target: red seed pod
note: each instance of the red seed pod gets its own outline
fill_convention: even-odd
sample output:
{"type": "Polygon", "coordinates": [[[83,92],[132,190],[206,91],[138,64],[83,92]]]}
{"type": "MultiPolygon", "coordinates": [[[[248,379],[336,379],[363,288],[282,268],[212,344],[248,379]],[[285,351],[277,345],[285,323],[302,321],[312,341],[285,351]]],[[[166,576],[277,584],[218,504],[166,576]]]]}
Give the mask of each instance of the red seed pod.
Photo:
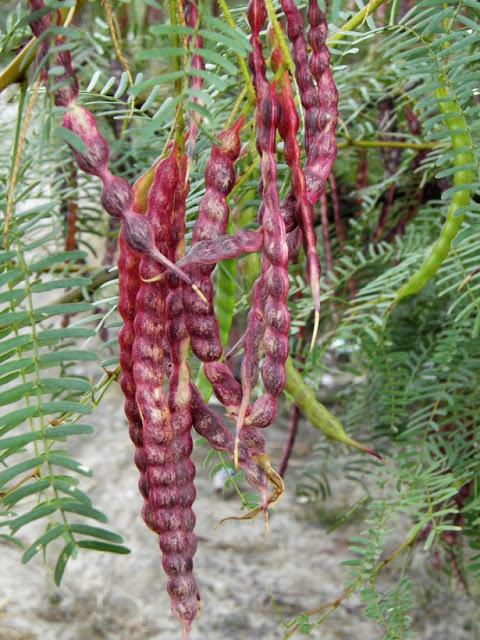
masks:
{"type": "MultiPolygon", "coordinates": [[[[242,386],[242,401],[238,412],[235,454],[236,455],[239,442],[243,439],[243,432],[245,419],[249,405],[250,396],[258,380],[260,359],[263,351],[263,338],[265,331],[264,309],[267,297],[266,287],[263,273],[255,283],[252,290],[252,307],[249,313],[247,323],[247,329],[244,339],[244,345],[245,355],[242,364],[241,372],[242,386]]],[[[262,269],[265,265],[266,261],[262,260],[262,269]]]]}
{"type": "MultiPolygon", "coordinates": [[[[286,71],[279,80],[279,93],[278,97],[280,112],[278,127],[280,135],[284,141],[284,157],[292,173],[292,195],[295,199],[295,210],[296,218],[301,229],[307,262],[307,280],[313,295],[315,314],[315,326],[313,334],[312,343],[315,341],[319,318],[320,308],[320,280],[321,270],[316,248],[316,237],[313,222],[313,210],[307,199],[305,177],[301,167],[301,150],[297,140],[299,120],[295,105],[290,79],[286,71]]],[[[274,46],[271,59],[273,70],[277,73],[282,67],[284,63],[284,57],[274,30],[270,27],[269,34],[269,40],[274,46]]]]}
{"type": "Polygon", "coordinates": [[[262,51],[263,49],[260,37],[260,33],[267,19],[267,12],[264,0],[250,0],[247,10],[247,17],[252,31],[250,41],[253,49],[249,55],[249,64],[253,74],[253,82],[258,101],[264,96],[268,90],[268,83],[266,75],[266,66],[262,51]]]}
{"type": "Polygon", "coordinates": [[[206,193],[202,198],[199,205],[199,210],[193,233],[193,245],[200,241],[215,238],[226,233],[229,217],[229,209],[226,201],[226,197],[234,186],[235,180],[234,163],[239,155],[241,147],[239,134],[244,122],[243,115],[227,130],[219,134],[217,138],[218,142],[213,145],[210,159],[205,172],[206,193]]]}
{"type": "MultiPolygon", "coordinates": [[[[153,239],[153,232],[149,227],[149,221],[133,212],[133,194],[131,188],[125,180],[113,177],[108,169],[109,149],[107,142],[100,134],[94,116],[86,109],[73,103],[64,115],[63,126],[71,131],[80,138],[86,148],[84,152],[80,152],[77,148],[71,147],[78,165],[86,173],[100,177],[105,185],[102,194],[102,201],[110,214],[116,217],[122,217],[124,224],[124,239],[127,244],[136,251],[148,255],[156,260],[161,264],[168,267],[188,284],[192,285],[191,280],[162,255],[155,246],[153,239]]],[[[44,8],[43,0],[32,0],[32,9],[44,8]]],[[[42,30],[49,23],[48,20],[41,19],[35,26],[42,30]]],[[[67,67],[68,76],[76,83],[76,78],[71,66],[67,67]]]]}
{"type": "Polygon", "coordinates": [[[100,177],[103,181],[108,175],[109,148],[107,142],[101,135],[99,131],[93,114],[82,106],[74,105],[64,114],[62,126],[68,129],[81,139],[86,148],[85,152],[81,153],[74,148],[72,150],[79,168],[88,174],[100,177]]]}
{"type": "MultiPolygon", "coordinates": [[[[229,209],[225,199],[233,187],[235,179],[234,163],[240,152],[241,147],[239,133],[244,120],[242,116],[231,128],[221,133],[218,137],[219,144],[215,144],[205,173],[206,191],[199,205],[199,213],[193,233],[193,244],[206,239],[213,239],[226,233],[229,217],[229,209]]],[[[201,361],[208,362],[220,359],[223,350],[217,321],[213,308],[213,290],[211,282],[211,274],[214,267],[209,265],[201,266],[194,265],[186,268],[186,273],[195,281],[207,300],[208,304],[191,295],[194,292],[184,288],[185,321],[190,337],[192,350],[201,361]]]]}
{"type": "Polygon", "coordinates": [[[316,122],[317,133],[312,145],[308,150],[305,172],[309,200],[313,206],[322,193],[336,157],[337,149],[335,137],[335,131],[338,120],[338,94],[329,65],[330,61],[330,55],[326,43],[327,27],[326,16],[328,9],[328,1],[325,12],[320,11],[316,0],[309,0],[308,17],[310,27],[308,36],[313,51],[310,60],[310,68],[317,82],[320,101],[320,108],[316,122]]]}
{"type": "Polygon", "coordinates": [[[257,148],[261,156],[260,164],[262,179],[261,190],[263,202],[262,218],[264,235],[262,274],[253,291],[252,309],[249,315],[245,344],[245,356],[242,366],[242,403],[238,414],[235,453],[242,438],[242,432],[251,391],[256,384],[259,360],[261,351],[261,337],[264,332],[263,344],[265,359],[262,369],[262,377],[265,387],[265,396],[257,401],[257,411],[253,410],[259,421],[255,426],[268,426],[276,416],[276,397],[283,389],[285,382],[285,363],[288,353],[288,335],[290,323],[286,300],[289,288],[288,273],[288,248],[286,240],[285,226],[281,213],[277,182],[277,172],[275,158],[275,138],[279,115],[276,88],[272,83],[259,105],[257,121],[259,125],[257,139],[257,148]],[[285,319],[279,324],[279,318],[285,319]]]}
{"type": "Polygon", "coordinates": [[[87,109],[74,105],[64,116],[63,125],[77,135],[86,146],[86,150],[83,154],[72,147],[78,166],[87,173],[100,177],[105,185],[102,194],[102,200],[108,212],[113,216],[122,218],[124,229],[124,240],[133,250],[149,256],[165,267],[167,267],[187,284],[193,286],[192,280],[159,251],[155,244],[151,222],[143,216],[134,213],[132,189],[124,179],[112,176],[108,169],[109,149],[107,143],[98,130],[95,118],[87,109]]]}
{"type": "MultiPolygon", "coordinates": [[[[136,298],[141,285],[139,272],[140,256],[127,245],[121,230],[119,238],[119,245],[120,249],[118,261],[119,279],[119,298],[118,309],[124,323],[119,335],[120,357],[120,363],[122,370],[120,384],[125,397],[125,413],[129,422],[129,435],[136,448],[135,455],[135,463],[140,472],[139,487],[142,496],[146,499],[148,495],[147,479],[145,474],[146,468],[143,450],[143,428],[142,421],[136,398],[136,387],[133,375],[133,354],[132,350],[135,338],[134,322],[136,314],[136,298]]],[[[153,181],[155,165],[137,180],[132,189],[134,197],[133,210],[139,214],[146,214],[148,191],[153,181]]]]}
{"type": "Polygon", "coordinates": [[[288,335],[290,324],[289,313],[286,304],[289,289],[288,270],[288,249],[286,241],[285,227],[281,214],[277,183],[277,176],[275,158],[275,135],[278,118],[278,106],[275,88],[273,84],[260,106],[260,117],[262,124],[258,144],[262,146],[261,168],[263,183],[263,194],[264,210],[263,219],[264,241],[264,252],[269,264],[265,274],[267,297],[264,311],[267,330],[264,337],[265,361],[261,370],[266,392],[275,396],[283,390],[285,376],[284,365],[288,352],[288,335]]]}
{"type": "MultiPolygon", "coordinates": [[[[243,437],[243,432],[245,418],[249,409],[250,396],[258,380],[259,365],[263,347],[262,341],[265,330],[265,325],[263,311],[267,296],[264,279],[265,271],[268,267],[268,261],[263,257],[262,262],[262,274],[252,287],[252,307],[248,315],[247,330],[244,337],[245,356],[242,365],[241,373],[242,385],[242,399],[238,411],[235,443],[234,450],[234,464],[238,464],[239,445],[243,437]]],[[[249,64],[252,72],[257,102],[259,106],[270,89],[266,74],[266,67],[260,33],[267,19],[267,12],[264,0],[250,0],[247,11],[247,16],[251,30],[251,39],[252,51],[249,56],[249,64]]],[[[258,131],[256,145],[261,157],[265,143],[260,140],[265,136],[262,120],[257,108],[257,117],[258,131]]],[[[263,223],[264,202],[259,209],[259,222],[263,223]]],[[[263,170],[262,177],[258,190],[263,194],[263,170]]]]}
{"type": "Polygon", "coordinates": [[[302,16],[299,10],[295,4],[294,0],[281,0],[281,4],[287,20],[287,34],[292,45],[292,55],[295,66],[295,72],[302,104],[305,111],[305,146],[308,153],[316,135],[319,106],[319,99],[312,74],[308,61],[308,52],[307,43],[304,34],[304,24],[302,16]]]}
{"type": "MultiPolygon", "coordinates": [[[[188,366],[175,366],[171,376],[168,403],[163,393],[164,369],[163,343],[166,320],[167,279],[163,278],[152,282],[142,282],[137,298],[137,313],[135,321],[135,342],[133,348],[136,396],[143,422],[143,451],[146,468],[145,474],[147,483],[148,497],[143,513],[146,524],[158,533],[164,568],[168,576],[167,589],[170,594],[173,612],[183,625],[185,638],[198,612],[199,602],[198,590],[192,571],[196,540],[193,530],[195,517],[191,507],[195,496],[194,480],[195,468],[189,458],[192,447],[190,432],[191,419],[189,407],[190,399],[184,392],[186,383],[189,391],[189,377],[188,366]]],[[[155,244],[165,252],[179,171],[174,149],[168,158],[157,165],[152,186],[149,193],[146,217],[155,235],[155,244]]],[[[143,256],[140,265],[140,275],[143,280],[154,278],[162,273],[162,268],[151,257],[143,256]]]]}
{"type": "Polygon", "coordinates": [[[187,172],[188,160],[187,156],[184,152],[178,161],[178,170],[179,172],[177,185],[175,193],[175,198],[172,219],[169,226],[169,235],[168,239],[169,257],[172,262],[177,262],[185,255],[186,211],[186,201],[189,190],[189,182],[187,178],[187,172]]]}
{"type": "Polygon", "coordinates": [[[212,265],[216,265],[219,261],[227,259],[236,259],[242,255],[256,252],[260,249],[263,243],[263,234],[262,229],[256,230],[242,229],[231,235],[222,235],[210,240],[203,240],[192,246],[187,256],[178,262],[177,266],[183,269],[193,264],[212,265]]]}
{"type": "MultiPolygon", "coordinates": [[[[194,484],[195,469],[190,457],[193,446],[191,435],[192,420],[191,407],[190,371],[187,363],[189,352],[189,336],[186,328],[182,292],[182,282],[173,274],[169,279],[169,291],[166,300],[166,331],[168,355],[169,388],[167,400],[170,412],[173,434],[173,453],[176,466],[176,480],[179,487],[178,503],[182,508],[182,512],[178,514],[178,519],[184,522],[177,527],[186,535],[180,545],[174,541],[181,554],[168,549],[173,540],[160,536],[160,545],[164,554],[163,567],[170,577],[167,589],[172,599],[172,608],[184,626],[185,638],[194,619],[198,614],[200,598],[192,573],[193,565],[192,559],[196,549],[196,539],[193,533],[195,517],[191,508],[195,495],[194,484]],[[175,610],[176,599],[182,606],[184,611],[175,610]],[[185,591],[190,595],[186,598],[182,595],[185,591]]],[[[158,196],[155,201],[165,222],[163,232],[168,241],[168,252],[171,260],[176,260],[183,254],[184,244],[186,200],[189,186],[186,180],[187,158],[184,153],[178,161],[176,145],[171,154],[167,168],[173,181],[171,187],[174,191],[173,206],[168,206],[169,202],[163,204],[158,196]]],[[[165,174],[165,190],[170,182],[165,174]]],[[[162,519],[166,515],[162,510],[162,519]]]]}

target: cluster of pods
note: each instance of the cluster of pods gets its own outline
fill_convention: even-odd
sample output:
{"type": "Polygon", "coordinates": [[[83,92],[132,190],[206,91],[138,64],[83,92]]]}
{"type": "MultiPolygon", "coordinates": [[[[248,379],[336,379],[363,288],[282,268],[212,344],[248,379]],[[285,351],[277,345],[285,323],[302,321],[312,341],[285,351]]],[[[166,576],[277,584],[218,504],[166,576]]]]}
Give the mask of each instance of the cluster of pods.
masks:
{"type": "MultiPolygon", "coordinates": [[[[216,449],[227,453],[262,498],[262,505],[247,514],[248,518],[267,511],[283,492],[283,481],[270,465],[262,430],[275,420],[278,398],[286,383],[285,366],[289,352],[288,263],[303,242],[307,265],[307,279],[312,292],[317,326],[319,313],[319,265],[313,221],[313,207],[322,194],[336,155],[337,94],[329,66],[326,14],[319,9],[316,0],[309,0],[307,29],[294,0],[281,0],[296,78],[289,74],[277,29],[269,28],[270,73],[267,66],[261,34],[266,27],[268,11],[264,0],[251,0],[248,9],[252,48],[249,61],[256,97],[256,146],[260,160],[260,192],[262,204],[258,212],[258,229],[226,234],[230,213],[227,200],[236,180],[235,163],[240,154],[243,117],[217,136],[205,174],[206,191],[200,203],[191,246],[186,254],[185,239],[186,199],[189,191],[188,166],[192,158],[198,122],[191,117],[188,141],[171,143],[164,157],[130,187],[126,180],[112,175],[108,168],[109,148],[90,111],[77,104],[78,85],[68,51],[56,46],[51,63],[64,74],[56,77],[55,104],[65,109],[62,125],[82,141],[71,148],[80,169],[103,182],[102,203],[107,213],[121,220],[119,267],[119,310],[124,322],[120,335],[121,382],[131,438],[136,448],[135,462],[140,472],[139,488],[144,499],[143,519],[158,535],[173,613],[181,621],[185,640],[199,611],[200,597],[192,569],[197,544],[194,530],[195,468],[190,458],[192,450],[192,427],[216,449]],[[213,305],[212,273],[218,261],[259,251],[262,271],[253,288],[247,330],[241,342],[244,353],[240,384],[223,360],[223,349],[213,305]],[[189,363],[192,352],[204,365],[204,372],[236,429],[229,430],[216,412],[208,407],[192,380],[189,363]],[[281,203],[277,183],[277,133],[283,141],[283,154],[291,174],[291,192],[281,203]],[[298,142],[299,118],[291,82],[296,82],[305,124],[303,168],[302,147],[298,142]],[[260,368],[264,392],[252,405],[250,398],[258,382],[260,368]]],[[[52,24],[52,14],[45,10],[44,0],[30,0],[32,13],[31,29],[39,39],[52,24]]],[[[185,1],[186,22],[196,27],[198,12],[195,2],[185,1]]],[[[49,54],[50,39],[43,39],[39,54],[41,60],[49,54]]],[[[203,59],[198,54],[191,63],[202,69],[203,59]]]]}

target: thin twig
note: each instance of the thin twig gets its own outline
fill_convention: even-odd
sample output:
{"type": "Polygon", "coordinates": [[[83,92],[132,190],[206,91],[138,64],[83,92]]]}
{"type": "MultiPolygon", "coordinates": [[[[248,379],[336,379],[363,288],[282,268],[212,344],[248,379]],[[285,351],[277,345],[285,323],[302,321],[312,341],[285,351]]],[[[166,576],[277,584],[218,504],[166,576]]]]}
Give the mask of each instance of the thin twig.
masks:
{"type": "Polygon", "coordinates": [[[20,165],[23,147],[25,141],[26,135],[41,84],[41,77],[40,74],[34,86],[32,95],[29,101],[25,118],[21,133],[12,174],[7,200],[7,204],[5,214],[5,218],[4,239],[3,246],[8,247],[8,238],[10,218],[13,207],[13,203],[14,193],[20,165]]]}
{"type": "Polygon", "coordinates": [[[425,150],[432,150],[438,148],[438,144],[430,143],[419,143],[395,141],[377,140],[356,140],[349,138],[347,138],[343,141],[338,142],[337,147],[340,148],[354,147],[365,148],[392,148],[416,150],[418,151],[425,150]]]}
{"type": "Polygon", "coordinates": [[[369,16],[379,7],[388,0],[371,0],[367,5],[345,24],[342,28],[330,37],[327,42],[328,45],[343,40],[348,32],[353,31],[358,27],[361,27],[369,16]]]}
{"type": "MultiPolygon", "coordinates": [[[[104,7],[106,13],[112,39],[117,56],[128,77],[129,82],[131,89],[134,85],[133,78],[127,63],[120,48],[119,42],[111,8],[108,0],[102,0],[102,4],[104,7]]],[[[129,116],[124,125],[124,130],[128,127],[128,123],[133,116],[135,108],[135,99],[132,94],[131,101],[131,107],[129,116]]]]}

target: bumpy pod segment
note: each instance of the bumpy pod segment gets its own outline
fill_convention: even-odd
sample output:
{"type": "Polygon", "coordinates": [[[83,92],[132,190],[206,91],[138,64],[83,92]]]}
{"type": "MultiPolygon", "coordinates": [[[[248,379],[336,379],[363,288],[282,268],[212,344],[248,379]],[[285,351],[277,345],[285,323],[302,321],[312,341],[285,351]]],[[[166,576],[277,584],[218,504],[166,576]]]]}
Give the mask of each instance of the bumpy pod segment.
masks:
{"type": "MultiPolygon", "coordinates": [[[[229,217],[229,209],[226,199],[235,183],[234,163],[238,156],[241,148],[239,134],[244,120],[242,116],[232,127],[218,135],[218,144],[213,145],[211,157],[205,172],[206,193],[201,199],[198,216],[193,233],[193,246],[208,239],[214,239],[226,233],[229,217]]],[[[201,301],[184,287],[183,297],[186,314],[186,324],[190,337],[192,351],[203,362],[217,361],[221,356],[223,349],[220,337],[218,322],[213,309],[213,287],[211,281],[211,276],[214,266],[207,265],[186,267],[185,271],[204,294],[207,304],[201,301]]]]}

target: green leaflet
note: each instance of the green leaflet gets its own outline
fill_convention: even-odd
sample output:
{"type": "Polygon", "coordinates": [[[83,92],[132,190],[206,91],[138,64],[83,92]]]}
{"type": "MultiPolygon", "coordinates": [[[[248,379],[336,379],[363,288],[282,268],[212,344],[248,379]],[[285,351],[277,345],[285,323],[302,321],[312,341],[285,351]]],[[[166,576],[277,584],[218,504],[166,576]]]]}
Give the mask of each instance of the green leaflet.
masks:
{"type": "Polygon", "coordinates": [[[78,547],[97,551],[114,553],[121,554],[129,554],[131,550],[126,547],[120,545],[116,545],[105,542],[94,540],[82,540],[78,542],[78,547]]]}
{"type": "Polygon", "coordinates": [[[56,253],[42,259],[34,262],[29,265],[29,269],[33,272],[38,272],[46,270],[51,267],[60,263],[64,263],[70,261],[74,262],[74,261],[88,258],[87,252],[75,250],[77,251],[62,252],[56,253]]]}
{"type": "Polygon", "coordinates": [[[68,543],[59,555],[55,568],[54,573],[54,577],[55,583],[58,587],[60,585],[67,563],[69,559],[75,552],[76,548],[74,543],[68,543]]]}
{"type": "Polygon", "coordinates": [[[35,507],[27,513],[19,517],[9,521],[8,524],[12,532],[15,533],[23,526],[34,521],[48,516],[54,513],[57,509],[57,504],[44,503],[35,507]]]}
{"type": "Polygon", "coordinates": [[[123,538],[119,535],[105,529],[88,525],[83,524],[79,524],[73,523],[69,529],[75,533],[85,535],[96,538],[108,541],[108,542],[120,544],[123,543],[123,538]]]}
{"type": "Polygon", "coordinates": [[[78,461],[77,461],[72,458],[60,453],[53,452],[48,454],[45,456],[48,461],[51,465],[58,466],[75,472],[88,477],[92,476],[92,471],[87,467],[78,461]]]}
{"type": "Polygon", "coordinates": [[[65,525],[57,525],[47,530],[43,535],[38,538],[27,548],[22,557],[22,562],[26,563],[30,560],[40,551],[46,548],[48,544],[63,534],[65,530],[65,525]]]}
{"type": "Polygon", "coordinates": [[[16,489],[8,493],[2,498],[2,502],[7,508],[12,506],[24,498],[43,491],[50,486],[51,482],[49,477],[41,480],[36,480],[27,484],[22,485],[16,489]]]}
{"type": "Polygon", "coordinates": [[[6,438],[0,438],[0,448],[5,449],[19,446],[22,447],[31,442],[45,438],[46,439],[56,440],[66,438],[64,437],[75,435],[83,435],[93,433],[93,428],[88,425],[78,424],[73,424],[56,427],[49,427],[42,431],[36,431],[6,438]]]}

